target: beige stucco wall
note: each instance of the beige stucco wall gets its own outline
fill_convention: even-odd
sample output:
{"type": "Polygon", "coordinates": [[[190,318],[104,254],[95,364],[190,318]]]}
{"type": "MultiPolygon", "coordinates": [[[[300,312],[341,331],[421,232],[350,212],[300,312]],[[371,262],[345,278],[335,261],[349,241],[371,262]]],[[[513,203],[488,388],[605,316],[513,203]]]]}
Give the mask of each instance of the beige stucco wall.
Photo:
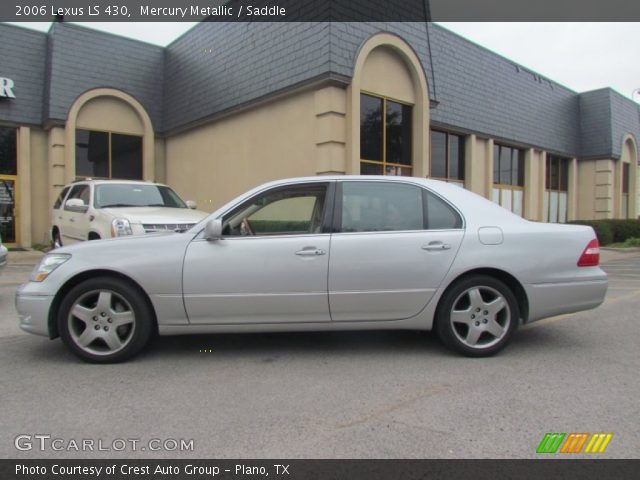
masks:
{"type": "Polygon", "coordinates": [[[242,192],[261,183],[281,178],[316,174],[316,117],[315,110],[316,100],[314,91],[305,91],[225,118],[213,123],[195,128],[189,131],[168,137],[166,141],[166,180],[184,199],[195,200],[199,208],[206,211],[212,211],[242,192]]]}
{"type": "Polygon", "coordinates": [[[31,228],[30,230],[31,219],[31,128],[23,126],[18,128],[17,133],[17,178],[14,187],[15,201],[14,210],[15,232],[17,245],[22,246],[27,246],[31,244],[31,228]]]}
{"type": "Polygon", "coordinates": [[[317,174],[342,174],[347,171],[346,152],[347,131],[346,112],[346,90],[339,86],[328,86],[317,89],[314,93],[315,137],[315,169],[317,174]]]}
{"type": "Polygon", "coordinates": [[[578,163],[577,173],[578,183],[577,208],[577,219],[586,220],[595,218],[596,162],[595,160],[583,160],[578,163]]]}
{"type": "Polygon", "coordinates": [[[161,183],[166,183],[166,146],[164,138],[155,138],[155,176],[154,181],[161,183]]]}
{"type": "Polygon", "coordinates": [[[411,74],[405,62],[389,47],[381,46],[373,50],[367,57],[362,70],[362,77],[361,90],[390,98],[412,104],[416,102],[415,88],[411,76],[411,74]]]}
{"type": "Polygon", "coordinates": [[[544,202],[545,186],[546,164],[546,152],[528,148],[525,152],[524,193],[523,205],[524,209],[523,215],[527,220],[544,220],[544,202]]]}
{"type": "Polygon", "coordinates": [[[118,98],[107,96],[103,96],[94,98],[86,102],[79,111],[76,122],[76,128],[85,129],[109,131],[134,135],[144,135],[144,125],[136,112],[130,105],[118,98]]]}
{"type": "Polygon", "coordinates": [[[29,226],[31,233],[31,240],[32,244],[49,244],[49,233],[50,211],[52,204],[49,200],[48,150],[48,133],[42,130],[31,128],[31,166],[30,170],[31,176],[31,222],[29,226]]]}
{"type": "Polygon", "coordinates": [[[613,218],[614,214],[614,161],[610,159],[600,159],[596,160],[583,160],[578,162],[578,199],[577,218],[583,220],[613,218]]]}
{"type": "Polygon", "coordinates": [[[52,206],[56,198],[66,183],[65,172],[65,161],[66,157],[65,150],[65,129],[61,127],[53,127],[48,131],[47,146],[47,158],[49,182],[49,204],[52,206]]]}
{"type": "Polygon", "coordinates": [[[465,144],[465,188],[474,192],[487,198],[491,198],[493,159],[493,139],[483,138],[473,135],[466,135],[465,144]]]}
{"type": "Polygon", "coordinates": [[[602,159],[600,160],[595,160],[595,193],[594,218],[599,219],[610,218],[614,218],[616,207],[617,209],[616,194],[616,165],[614,160],[610,159],[602,159]]]}

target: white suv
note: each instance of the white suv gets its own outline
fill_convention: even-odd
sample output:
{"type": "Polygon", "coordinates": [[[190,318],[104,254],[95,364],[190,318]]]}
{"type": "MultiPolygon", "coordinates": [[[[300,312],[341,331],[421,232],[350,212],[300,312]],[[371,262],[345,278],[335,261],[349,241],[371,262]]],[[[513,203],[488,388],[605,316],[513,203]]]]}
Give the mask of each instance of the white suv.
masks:
{"type": "Polygon", "coordinates": [[[166,231],[184,230],[189,228],[206,216],[205,212],[195,210],[196,204],[190,201],[185,202],[168,186],[151,182],[110,180],[82,180],[65,186],[53,206],[51,221],[51,240],[54,248],[82,241],[166,231]]]}

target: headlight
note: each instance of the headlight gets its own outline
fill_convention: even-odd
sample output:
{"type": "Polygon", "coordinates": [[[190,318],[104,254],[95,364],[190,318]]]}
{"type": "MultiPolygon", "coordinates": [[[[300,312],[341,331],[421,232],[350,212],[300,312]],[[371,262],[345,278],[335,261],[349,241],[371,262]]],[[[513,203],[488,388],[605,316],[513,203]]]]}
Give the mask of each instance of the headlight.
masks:
{"type": "Polygon", "coordinates": [[[51,272],[52,272],[59,266],[67,261],[71,258],[71,254],[54,253],[45,255],[32,272],[30,279],[30,281],[37,282],[41,282],[45,280],[51,272]]]}
{"type": "Polygon", "coordinates": [[[123,218],[117,218],[112,221],[111,227],[111,231],[112,237],[116,237],[123,236],[133,235],[132,229],[130,223],[127,219],[123,218]]]}

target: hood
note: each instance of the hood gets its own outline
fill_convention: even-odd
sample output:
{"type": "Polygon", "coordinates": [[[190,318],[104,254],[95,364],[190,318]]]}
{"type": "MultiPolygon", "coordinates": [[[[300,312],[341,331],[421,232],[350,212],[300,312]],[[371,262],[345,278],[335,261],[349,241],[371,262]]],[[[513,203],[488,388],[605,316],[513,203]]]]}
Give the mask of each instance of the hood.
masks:
{"type": "Polygon", "coordinates": [[[183,208],[159,207],[122,207],[120,208],[110,208],[102,209],[103,212],[115,218],[127,218],[131,224],[174,224],[197,223],[209,214],[202,211],[183,208]]]}

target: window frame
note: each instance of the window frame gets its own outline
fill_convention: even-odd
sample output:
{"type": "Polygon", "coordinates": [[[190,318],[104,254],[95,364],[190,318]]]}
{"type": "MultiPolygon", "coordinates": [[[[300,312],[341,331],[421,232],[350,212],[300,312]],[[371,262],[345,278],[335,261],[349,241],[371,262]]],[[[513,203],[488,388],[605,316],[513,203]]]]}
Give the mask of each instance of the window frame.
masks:
{"type": "MultiPolygon", "coordinates": [[[[413,113],[415,105],[395,98],[382,95],[364,90],[360,90],[360,101],[363,95],[364,95],[382,100],[382,112],[381,116],[382,128],[382,144],[381,146],[382,160],[371,160],[362,158],[362,137],[360,140],[359,151],[359,160],[360,172],[362,168],[362,164],[381,166],[383,171],[382,175],[387,177],[387,167],[398,169],[408,169],[410,174],[406,176],[412,176],[414,171],[414,159],[413,144],[414,136],[413,113]],[[411,111],[411,127],[410,152],[411,164],[404,164],[387,161],[387,130],[388,126],[387,121],[387,101],[410,107],[411,111]]],[[[357,112],[360,116],[359,126],[360,130],[360,135],[362,135],[362,119],[361,112],[357,112]]],[[[369,174],[365,174],[359,173],[360,175],[369,176],[369,174]]]]}
{"type": "Polygon", "coordinates": [[[63,188],[58,196],[54,202],[53,209],[55,210],[59,210],[59,209],[64,207],[65,200],[72,187],[72,186],[68,185],[63,188]],[[59,205],[58,201],[60,201],[59,205]]]}
{"type": "Polygon", "coordinates": [[[448,200],[438,193],[422,185],[410,182],[381,180],[364,177],[361,179],[338,180],[336,185],[335,192],[335,199],[333,203],[333,210],[332,233],[350,235],[392,234],[418,232],[428,233],[429,232],[466,230],[466,219],[460,210],[448,200]],[[414,230],[398,230],[347,232],[341,231],[342,225],[343,187],[344,183],[384,183],[394,185],[403,185],[412,186],[420,189],[422,194],[423,218],[423,229],[414,230]],[[430,194],[438,198],[456,214],[459,220],[459,228],[435,229],[428,229],[428,220],[427,197],[430,194]]]}
{"type": "Polygon", "coordinates": [[[10,133],[12,137],[12,142],[10,154],[13,158],[9,159],[11,160],[13,169],[13,173],[4,173],[0,172],[0,176],[11,177],[18,177],[19,173],[19,133],[18,128],[10,126],[0,125],[0,130],[4,130],[10,133]]]}
{"type": "Polygon", "coordinates": [[[620,202],[620,216],[625,219],[629,217],[630,203],[632,200],[632,195],[630,194],[631,186],[631,163],[622,161],[621,169],[621,173],[620,202]]]}
{"type": "MultiPolygon", "coordinates": [[[[465,171],[466,167],[466,154],[465,135],[436,128],[429,128],[429,143],[430,147],[429,152],[429,178],[432,178],[453,183],[460,183],[464,186],[466,179],[465,171]],[[433,175],[433,133],[436,132],[445,135],[445,163],[446,177],[437,176],[433,175]],[[458,150],[460,151],[462,156],[462,163],[461,178],[455,178],[451,177],[451,166],[452,160],[450,156],[451,144],[451,137],[453,136],[458,138],[461,140],[460,144],[462,148],[458,150]]],[[[458,157],[458,162],[461,160],[458,157]]]]}
{"type": "MultiPolygon", "coordinates": [[[[493,163],[493,173],[496,169],[495,160],[495,148],[498,147],[498,160],[501,156],[500,153],[502,148],[509,148],[512,152],[514,151],[518,152],[518,181],[520,180],[520,176],[522,176],[522,185],[510,183],[503,183],[499,181],[500,171],[500,163],[498,163],[498,182],[493,174],[493,187],[498,188],[504,187],[511,188],[515,188],[524,190],[524,187],[526,182],[524,168],[525,158],[524,160],[525,150],[521,148],[504,144],[494,142],[493,163]],[[522,169],[519,167],[522,166],[522,169]]],[[[510,156],[511,160],[510,176],[513,178],[513,170],[512,166],[513,158],[514,157],[510,156]]]]}
{"type": "Polygon", "coordinates": [[[570,166],[571,158],[552,154],[547,152],[545,156],[545,182],[544,189],[546,208],[543,214],[545,221],[551,223],[564,223],[559,220],[561,218],[560,211],[560,194],[567,194],[567,201],[566,210],[564,213],[565,222],[568,221],[568,205],[569,183],[568,179],[570,166]],[[549,222],[552,217],[551,204],[551,193],[558,193],[558,201],[556,205],[556,210],[554,218],[559,219],[555,222],[549,222]],[[557,187],[552,189],[552,172],[554,161],[557,166],[557,187]],[[566,189],[563,188],[566,184],[566,189]]]}
{"type": "Polygon", "coordinates": [[[74,167],[76,175],[74,176],[79,180],[87,179],[108,180],[130,180],[135,181],[144,179],[144,135],[133,134],[126,132],[111,130],[106,130],[93,128],[89,129],[83,128],[75,128],[74,159],[74,167]],[[79,131],[88,132],[106,133],[108,137],[107,141],[108,163],[108,177],[104,177],[91,175],[78,175],[77,170],[77,152],[78,146],[77,135],[79,131]],[[115,178],[112,176],[113,154],[113,142],[112,138],[113,134],[118,135],[135,137],[140,139],[141,145],[140,151],[142,156],[140,158],[141,178],[115,178]]]}
{"type": "Polygon", "coordinates": [[[292,233],[281,233],[262,235],[249,235],[243,236],[223,234],[221,238],[225,240],[269,239],[273,239],[327,234],[331,233],[331,228],[334,210],[335,186],[336,181],[320,181],[316,182],[308,182],[296,184],[290,184],[274,186],[261,191],[244,200],[223,213],[218,217],[222,222],[224,231],[226,221],[230,218],[261,198],[282,191],[295,189],[325,187],[325,199],[320,232],[314,233],[313,232],[303,233],[298,232],[292,233]]]}
{"type": "Polygon", "coordinates": [[[84,203],[87,208],[92,205],[93,201],[93,190],[90,184],[86,183],[79,183],[73,185],[67,193],[62,206],[63,210],[68,212],[77,213],[77,211],[73,209],[70,209],[65,205],[68,200],[77,198],[80,199],[80,196],[76,197],[71,197],[71,193],[76,189],[81,189],[83,188],[89,191],[88,202],[84,203]]]}
{"type": "Polygon", "coordinates": [[[630,182],[631,170],[631,163],[622,161],[621,171],[621,194],[628,196],[630,192],[630,188],[631,180],[630,182]]]}
{"type": "Polygon", "coordinates": [[[494,148],[492,153],[493,157],[492,180],[492,195],[490,200],[501,206],[502,191],[506,190],[510,191],[511,197],[510,205],[511,205],[510,211],[516,215],[519,215],[514,210],[513,206],[515,205],[516,193],[518,191],[522,192],[522,203],[520,216],[524,218],[525,210],[525,197],[524,193],[526,180],[525,177],[525,149],[510,145],[494,142],[494,148]],[[513,178],[513,151],[518,152],[518,181],[522,175],[522,185],[516,184],[500,183],[500,161],[498,164],[498,177],[497,182],[495,173],[496,169],[495,158],[495,148],[498,147],[498,162],[501,156],[501,149],[506,148],[512,150],[511,160],[510,177],[513,178]],[[499,195],[498,202],[493,201],[493,189],[499,190],[499,195]]]}

